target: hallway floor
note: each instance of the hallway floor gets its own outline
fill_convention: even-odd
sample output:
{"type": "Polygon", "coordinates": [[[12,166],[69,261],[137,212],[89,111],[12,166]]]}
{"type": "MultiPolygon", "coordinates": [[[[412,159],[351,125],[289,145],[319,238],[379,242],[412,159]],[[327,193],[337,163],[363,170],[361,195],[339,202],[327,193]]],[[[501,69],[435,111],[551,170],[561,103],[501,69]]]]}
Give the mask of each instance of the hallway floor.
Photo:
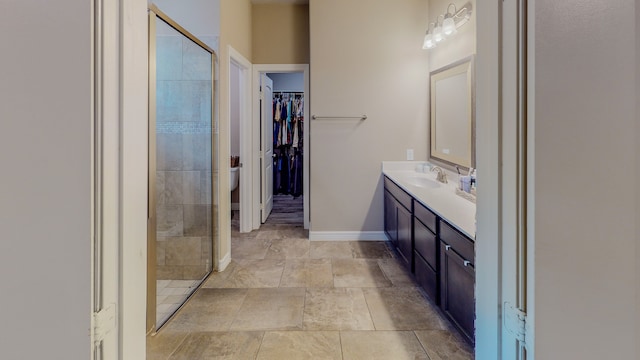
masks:
{"type": "Polygon", "coordinates": [[[448,323],[424,295],[384,242],[336,242],[310,241],[301,224],[287,224],[281,216],[274,216],[278,221],[264,224],[259,231],[243,234],[232,228],[232,262],[223,272],[213,273],[183,308],[155,336],[147,338],[148,359],[425,359],[473,359],[470,347],[459,339],[448,323]]]}

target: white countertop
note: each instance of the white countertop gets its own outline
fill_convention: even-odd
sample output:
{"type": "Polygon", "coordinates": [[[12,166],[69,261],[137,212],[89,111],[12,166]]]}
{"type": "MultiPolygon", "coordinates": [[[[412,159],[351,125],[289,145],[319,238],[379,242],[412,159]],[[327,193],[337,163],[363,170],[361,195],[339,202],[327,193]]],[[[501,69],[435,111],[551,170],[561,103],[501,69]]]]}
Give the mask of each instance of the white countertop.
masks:
{"type": "Polygon", "coordinates": [[[458,175],[445,170],[449,179],[447,184],[437,183],[440,185],[434,188],[428,187],[420,187],[412,184],[410,179],[422,177],[436,181],[436,172],[421,173],[415,169],[426,162],[408,161],[386,161],[382,163],[382,172],[408,193],[443,219],[470,238],[475,241],[475,224],[476,204],[457,195],[455,191],[458,181],[458,175]]]}

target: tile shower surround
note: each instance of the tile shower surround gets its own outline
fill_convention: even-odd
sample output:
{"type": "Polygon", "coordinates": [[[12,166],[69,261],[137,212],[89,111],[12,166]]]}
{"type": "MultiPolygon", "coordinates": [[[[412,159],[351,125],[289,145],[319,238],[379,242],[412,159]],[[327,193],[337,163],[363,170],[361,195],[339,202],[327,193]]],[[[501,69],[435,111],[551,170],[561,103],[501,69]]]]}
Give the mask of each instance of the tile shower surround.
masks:
{"type": "MultiPolygon", "coordinates": [[[[259,231],[243,234],[232,228],[232,262],[225,271],[212,274],[186,305],[155,336],[147,338],[148,359],[319,359],[395,359],[465,360],[473,359],[472,350],[462,341],[435,307],[428,301],[392,251],[382,242],[309,242],[301,226],[266,223],[259,231]]],[[[237,224],[237,214],[231,225],[237,224]]]]}
{"type": "Polygon", "coordinates": [[[158,36],[157,41],[157,111],[156,128],[157,156],[156,188],[157,236],[157,280],[201,280],[212,267],[212,253],[211,132],[211,57],[190,40],[179,36],[158,36]]]}

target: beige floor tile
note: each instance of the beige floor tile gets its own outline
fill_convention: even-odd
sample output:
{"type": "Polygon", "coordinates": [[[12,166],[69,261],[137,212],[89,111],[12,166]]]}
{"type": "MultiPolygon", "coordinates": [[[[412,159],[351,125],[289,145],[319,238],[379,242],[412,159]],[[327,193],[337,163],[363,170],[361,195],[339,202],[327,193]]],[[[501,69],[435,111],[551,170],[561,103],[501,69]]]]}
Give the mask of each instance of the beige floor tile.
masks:
{"type": "Polygon", "coordinates": [[[232,242],[236,240],[252,239],[256,238],[260,231],[256,231],[241,233],[239,230],[239,222],[238,220],[238,224],[234,224],[233,221],[236,221],[232,219],[232,223],[231,236],[232,242]]]}
{"type": "Polygon", "coordinates": [[[305,297],[305,288],[274,288],[272,289],[249,289],[247,295],[237,316],[231,326],[231,330],[302,330],[302,320],[305,297]]]}
{"type": "Polygon", "coordinates": [[[164,326],[170,331],[224,331],[228,330],[236,315],[248,291],[247,289],[200,289],[182,309],[164,326]]]}
{"type": "Polygon", "coordinates": [[[260,332],[195,332],[188,335],[170,358],[170,360],[222,359],[239,360],[254,359],[259,349],[264,333],[260,332]]]}
{"type": "Polygon", "coordinates": [[[172,353],[174,352],[187,336],[187,332],[171,332],[162,330],[154,336],[147,336],[147,343],[146,347],[147,351],[147,360],[167,360],[172,353]]]}
{"type": "Polygon", "coordinates": [[[457,336],[451,332],[440,330],[425,330],[414,332],[426,350],[431,360],[473,360],[474,358],[472,347],[457,336]]]}
{"type": "Polygon", "coordinates": [[[310,257],[315,259],[322,258],[353,258],[351,243],[344,241],[345,242],[335,241],[310,241],[310,257]]]}
{"type": "Polygon", "coordinates": [[[391,259],[382,259],[378,260],[378,264],[385,275],[387,279],[391,280],[392,286],[405,287],[413,287],[418,286],[412,276],[403,263],[400,262],[399,259],[393,258],[391,259]]]}
{"type": "Polygon", "coordinates": [[[309,241],[304,239],[277,239],[271,241],[271,245],[266,254],[265,258],[270,259],[278,259],[309,258],[309,241]]]}
{"type": "Polygon", "coordinates": [[[231,245],[231,255],[233,259],[264,259],[267,252],[271,244],[271,238],[242,238],[240,239],[233,239],[231,245]]]}
{"type": "Polygon", "coordinates": [[[373,259],[332,259],[332,267],[334,278],[334,286],[337,287],[388,287],[392,285],[390,280],[386,278],[379,266],[377,260],[373,259]]]}
{"type": "Polygon", "coordinates": [[[340,360],[342,359],[340,340],[340,334],[336,331],[284,331],[280,332],[266,332],[257,358],[259,360],[282,360],[286,359],[307,360],[329,360],[333,359],[340,360]]]}
{"type": "Polygon", "coordinates": [[[385,242],[381,241],[356,241],[350,242],[352,249],[353,257],[356,258],[377,259],[392,258],[392,254],[391,251],[385,242]]]}
{"type": "MultiPolygon", "coordinates": [[[[446,331],[450,326],[415,287],[416,283],[385,242],[308,242],[308,233],[301,227],[268,222],[258,231],[242,234],[232,230],[232,261],[224,272],[212,274],[194,296],[157,335],[148,338],[148,359],[314,359],[421,359],[442,360],[447,359],[462,360],[473,359],[472,350],[458,335],[446,331]]],[[[173,301],[173,294],[183,282],[158,281],[159,296],[173,301]]]]}
{"type": "Polygon", "coordinates": [[[238,259],[234,270],[224,282],[222,287],[231,288],[257,288],[278,287],[284,270],[285,260],[277,259],[264,259],[260,260],[238,259]]]}
{"type": "Polygon", "coordinates": [[[220,288],[224,287],[225,283],[229,277],[233,272],[237,266],[237,262],[233,259],[229,264],[223,271],[219,272],[213,272],[202,285],[202,288],[220,288]]]}
{"type": "Polygon", "coordinates": [[[295,239],[308,240],[308,230],[306,230],[301,226],[281,226],[279,229],[281,238],[286,239],[295,239]]]}
{"type": "Polygon", "coordinates": [[[274,228],[270,229],[268,228],[264,228],[266,229],[261,229],[256,236],[257,241],[258,240],[265,240],[270,241],[283,238],[283,235],[279,229],[280,228],[274,228]]]}
{"type": "Polygon", "coordinates": [[[429,360],[429,358],[415,335],[412,331],[343,331],[341,334],[341,339],[343,355],[344,360],[360,359],[365,360],[387,359],[400,360],[409,360],[420,359],[429,360]]]}
{"type": "Polygon", "coordinates": [[[393,287],[389,288],[368,288],[363,290],[376,330],[425,330],[446,329],[447,322],[435,311],[433,307],[419,291],[417,288],[405,287],[393,287]]]}
{"type": "Polygon", "coordinates": [[[331,259],[288,259],[286,262],[280,285],[280,287],[333,287],[333,276],[331,263],[331,259]]]}
{"type": "Polygon", "coordinates": [[[307,288],[304,312],[304,330],[374,330],[373,324],[362,290],[357,288],[307,288]]]}

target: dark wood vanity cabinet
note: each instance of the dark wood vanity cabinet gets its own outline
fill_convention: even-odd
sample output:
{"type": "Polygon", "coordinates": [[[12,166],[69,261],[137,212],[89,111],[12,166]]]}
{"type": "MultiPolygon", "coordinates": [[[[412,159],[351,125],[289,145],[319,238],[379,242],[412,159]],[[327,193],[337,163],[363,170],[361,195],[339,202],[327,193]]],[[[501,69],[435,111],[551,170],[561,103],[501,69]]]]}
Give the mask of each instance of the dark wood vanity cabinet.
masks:
{"type": "Polygon", "coordinates": [[[387,236],[390,241],[394,247],[397,247],[398,240],[397,227],[397,207],[395,198],[385,189],[384,194],[384,229],[387,236]]]}
{"type": "Polygon", "coordinates": [[[418,202],[414,202],[414,271],[416,279],[419,284],[436,304],[439,304],[438,287],[439,289],[438,274],[439,243],[437,237],[437,219],[435,214],[418,202]]]}
{"type": "Polygon", "coordinates": [[[475,298],[474,294],[475,280],[475,243],[406,192],[388,178],[384,176],[384,210],[385,232],[407,266],[414,275],[417,282],[431,299],[437,304],[470,342],[474,343],[475,298]]]}
{"type": "Polygon", "coordinates": [[[384,196],[385,200],[385,231],[396,248],[407,266],[412,269],[412,253],[413,249],[412,242],[412,197],[390,180],[385,177],[385,192],[384,196]]]}
{"type": "Polygon", "coordinates": [[[472,241],[446,223],[441,221],[440,228],[440,307],[459,328],[470,342],[474,342],[475,299],[474,292],[475,279],[474,256],[474,245],[472,241]]]}

